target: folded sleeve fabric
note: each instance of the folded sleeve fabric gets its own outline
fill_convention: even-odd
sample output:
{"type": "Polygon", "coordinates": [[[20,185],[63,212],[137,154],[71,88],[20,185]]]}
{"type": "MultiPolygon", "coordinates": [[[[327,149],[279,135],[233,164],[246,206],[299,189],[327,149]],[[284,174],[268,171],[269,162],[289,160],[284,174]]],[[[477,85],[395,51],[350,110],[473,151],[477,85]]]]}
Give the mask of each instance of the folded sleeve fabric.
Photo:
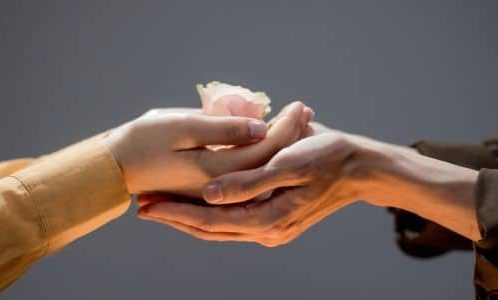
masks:
{"type": "Polygon", "coordinates": [[[476,243],[475,249],[476,255],[475,281],[478,297],[478,299],[498,299],[498,169],[482,169],[480,172],[476,189],[476,211],[482,238],[482,240],[476,243]]]}
{"type": "Polygon", "coordinates": [[[123,214],[130,204],[130,198],[120,169],[112,154],[100,142],[101,138],[97,137],[37,159],[25,159],[0,163],[0,290],[5,288],[27,271],[29,267],[42,257],[55,251],[123,214]]]}
{"type": "MultiPolygon", "coordinates": [[[[477,299],[490,299],[498,296],[498,139],[492,139],[479,144],[468,145],[464,144],[450,144],[437,142],[423,141],[418,142],[413,145],[421,154],[479,171],[478,183],[476,187],[476,216],[479,223],[482,236],[482,240],[475,243],[474,247],[476,255],[475,282],[477,299]]],[[[440,249],[446,247],[451,248],[455,240],[461,246],[462,238],[456,234],[446,230],[444,236],[432,237],[424,236],[425,240],[430,240],[434,245],[439,242],[450,246],[440,245],[440,249]]],[[[421,219],[417,221],[425,223],[419,228],[435,227],[439,225],[421,219]]],[[[400,238],[407,240],[409,236],[400,238]]],[[[452,247],[458,249],[462,247],[452,247]]]]}

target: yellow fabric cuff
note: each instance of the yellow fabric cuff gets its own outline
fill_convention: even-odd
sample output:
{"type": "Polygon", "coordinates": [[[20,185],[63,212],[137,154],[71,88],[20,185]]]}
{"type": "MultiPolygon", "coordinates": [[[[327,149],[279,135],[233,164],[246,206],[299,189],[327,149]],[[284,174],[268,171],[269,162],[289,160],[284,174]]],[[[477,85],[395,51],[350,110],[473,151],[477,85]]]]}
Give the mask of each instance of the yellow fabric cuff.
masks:
{"type": "Polygon", "coordinates": [[[40,215],[43,233],[48,243],[48,248],[51,252],[92,231],[125,213],[130,203],[130,197],[120,169],[112,153],[97,139],[67,148],[57,152],[10,176],[21,181],[40,215]]]}

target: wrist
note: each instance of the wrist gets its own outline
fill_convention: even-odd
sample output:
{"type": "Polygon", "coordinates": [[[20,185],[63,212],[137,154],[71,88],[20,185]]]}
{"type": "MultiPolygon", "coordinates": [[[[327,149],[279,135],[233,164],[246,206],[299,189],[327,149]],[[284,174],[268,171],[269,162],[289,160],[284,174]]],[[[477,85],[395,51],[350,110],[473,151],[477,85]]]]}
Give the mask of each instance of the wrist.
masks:
{"type": "Polygon", "coordinates": [[[362,137],[350,136],[353,142],[354,154],[350,156],[349,160],[345,166],[346,173],[345,175],[350,183],[349,185],[355,197],[360,200],[376,206],[390,206],[389,202],[391,198],[385,197],[386,191],[385,191],[389,181],[389,168],[391,157],[389,148],[382,144],[362,137]]]}
{"type": "Polygon", "coordinates": [[[361,199],[373,205],[396,207],[413,213],[437,223],[473,240],[480,239],[475,210],[474,192],[478,175],[477,171],[427,157],[419,154],[411,149],[393,145],[377,143],[375,147],[368,147],[359,152],[360,163],[358,168],[357,185],[361,199]]]}
{"type": "Polygon", "coordinates": [[[406,199],[410,199],[414,189],[442,188],[441,183],[448,183],[452,180],[451,175],[446,168],[441,168],[440,163],[446,164],[420,155],[415,149],[381,142],[362,137],[354,137],[353,135],[352,139],[356,145],[356,152],[353,159],[350,177],[353,180],[355,189],[359,197],[363,200],[371,204],[378,206],[388,206],[407,209],[411,202],[406,199]]]}
{"type": "Polygon", "coordinates": [[[113,156],[122,173],[126,185],[130,193],[135,194],[136,190],[133,184],[131,184],[130,173],[127,167],[126,146],[128,138],[127,139],[129,128],[128,130],[129,125],[125,124],[115,130],[105,137],[101,142],[108,150],[113,156]]]}
{"type": "MultiPolygon", "coordinates": [[[[399,151],[413,151],[412,149],[399,147],[379,142],[365,137],[348,134],[343,134],[343,138],[345,139],[346,151],[345,159],[340,167],[339,184],[343,186],[342,190],[346,190],[348,195],[348,202],[364,201],[377,206],[389,206],[388,198],[385,197],[386,189],[389,185],[389,175],[395,153],[399,151]]],[[[333,153],[335,157],[338,154],[333,153]]]]}

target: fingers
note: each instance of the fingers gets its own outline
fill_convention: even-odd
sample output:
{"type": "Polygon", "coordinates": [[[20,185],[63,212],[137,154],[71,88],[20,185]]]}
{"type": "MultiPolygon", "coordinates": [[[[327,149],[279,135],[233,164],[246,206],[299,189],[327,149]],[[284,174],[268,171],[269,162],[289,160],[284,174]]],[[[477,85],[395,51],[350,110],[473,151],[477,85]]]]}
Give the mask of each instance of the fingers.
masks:
{"type": "Polygon", "coordinates": [[[306,106],[303,111],[303,116],[305,120],[303,123],[301,133],[300,139],[311,135],[311,133],[312,129],[310,125],[314,118],[315,114],[315,113],[310,107],[306,106]]]}
{"type": "Polygon", "coordinates": [[[268,126],[271,127],[276,121],[277,120],[287,113],[291,106],[295,104],[294,103],[293,101],[282,108],[279,113],[268,122],[268,126]]]}
{"type": "Polygon", "coordinates": [[[178,134],[179,142],[177,146],[178,150],[182,150],[209,145],[244,145],[253,143],[264,138],[267,133],[267,127],[265,123],[259,120],[241,117],[223,116],[190,115],[180,120],[181,124],[178,124],[178,134]]]}
{"type": "Polygon", "coordinates": [[[164,220],[185,224],[210,232],[244,232],[249,229],[243,227],[247,223],[250,218],[248,213],[244,207],[222,207],[202,206],[191,203],[180,201],[160,201],[141,208],[139,214],[142,217],[164,220]]]}
{"type": "Polygon", "coordinates": [[[202,199],[194,198],[186,196],[166,193],[145,193],[141,194],[138,194],[136,201],[138,206],[144,210],[146,210],[145,207],[151,204],[170,201],[171,202],[175,201],[180,202],[189,203],[200,206],[209,206],[209,204],[202,199]]]}
{"type": "Polygon", "coordinates": [[[154,218],[150,216],[146,215],[140,215],[139,217],[144,220],[156,222],[167,225],[179,231],[183,232],[192,236],[199,239],[211,241],[220,241],[218,242],[227,241],[235,241],[246,242],[251,240],[249,236],[242,234],[237,233],[217,232],[210,232],[204,231],[195,227],[189,226],[179,222],[171,221],[164,219],[154,218]]]}
{"type": "Polygon", "coordinates": [[[150,203],[140,208],[139,213],[140,218],[150,219],[162,221],[175,222],[194,227],[207,232],[239,233],[248,234],[258,234],[273,224],[286,216],[295,209],[295,202],[290,198],[293,194],[289,194],[285,196],[281,194],[268,201],[260,202],[250,202],[243,205],[232,205],[216,206],[204,205],[197,203],[193,203],[181,198],[176,199],[176,196],[158,194],[156,195],[139,196],[149,199],[139,200],[142,201],[146,200],[150,203]]]}
{"type": "Polygon", "coordinates": [[[268,201],[260,202],[254,202],[250,205],[203,206],[174,200],[156,202],[141,208],[139,214],[140,218],[166,224],[200,239],[220,241],[247,241],[256,242],[268,246],[282,244],[295,229],[295,224],[300,223],[299,218],[303,211],[302,200],[303,192],[296,190],[290,190],[286,192],[278,193],[268,201]]]}
{"type": "Polygon", "coordinates": [[[267,192],[271,191],[277,188],[295,186],[299,185],[303,183],[303,179],[295,176],[293,172],[288,172],[282,169],[278,169],[265,166],[253,170],[241,171],[230,173],[220,176],[206,185],[203,190],[203,198],[209,203],[218,205],[242,202],[252,199],[267,192]]]}
{"type": "MultiPolygon", "coordinates": [[[[268,124],[268,128],[270,128],[274,125],[276,121],[286,115],[291,108],[297,102],[293,102],[289,104],[288,104],[280,111],[278,115],[271,119],[267,124],[268,124]]],[[[301,119],[301,123],[303,127],[313,120],[315,113],[311,108],[305,105],[303,111],[303,118],[301,119]]]]}
{"type": "Polygon", "coordinates": [[[312,121],[314,119],[315,113],[313,109],[307,106],[304,109],[304,113],[306,117],[306,123],[308,123],[312,121]]]}
{"type": "Polygon", "coordinates": [[[301,123],[304,106],[301,102],[294,102],[288,107],[286,112],[279,117],[268,131],[266,138],[258,143],[242,147],[223,150],[204,154],[199,162],[210,176],[216,176],[230,172],[258,167],[267,162],[276,153],[281,149],[295,142],[301,135],[302,127],[301,123]]]}

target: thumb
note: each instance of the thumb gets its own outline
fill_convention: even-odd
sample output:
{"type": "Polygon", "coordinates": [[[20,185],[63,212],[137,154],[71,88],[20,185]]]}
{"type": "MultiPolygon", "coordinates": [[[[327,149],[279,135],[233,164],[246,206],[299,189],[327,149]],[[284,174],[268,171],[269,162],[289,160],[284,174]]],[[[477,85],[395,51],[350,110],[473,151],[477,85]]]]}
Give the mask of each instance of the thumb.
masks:
{"type": "Polygon", "coordinates": [[[226,116],[214,116],[196,115],[191,118],[185,128],[184,136],[188,136],[191,141],[193,147],[209,145],[239,145],[250,144],[264,138],[267,132],[267,127],[265,123],[259,120],[241,117],[226,116]]]}
{"type": "Polygon", "coordinates": [[[302,184],[302,180],[296,177],[289,172],[264,166],[256,169],[241,171],[225,174],[214,179],[204,186],[203,191],[203,197],[208,203],[217,205],[244,202],[277,188],[296,186],[302,184]]]}

